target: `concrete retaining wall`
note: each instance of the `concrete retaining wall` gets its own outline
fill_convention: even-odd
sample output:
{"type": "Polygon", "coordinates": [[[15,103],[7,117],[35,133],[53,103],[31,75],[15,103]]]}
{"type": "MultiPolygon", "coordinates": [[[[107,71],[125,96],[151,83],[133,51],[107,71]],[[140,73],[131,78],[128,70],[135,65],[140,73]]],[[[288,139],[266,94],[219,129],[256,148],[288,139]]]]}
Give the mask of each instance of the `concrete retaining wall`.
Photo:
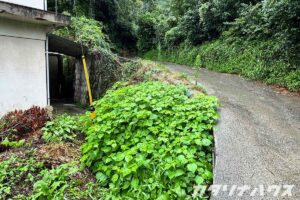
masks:
{"type": "MultiPolygon", "coordinates": [[[[98,100],[102,96],[103,96],[108,89],[111,88],[114,83],[120,80],[121,75],[121,71],[120,64],[115,61],[112,57],[104,52],[94,52],[87,57],[87,65],[89,72],[90,82],[94,100],[98,100]]],[[[85,78],[81,59],[77,59],[75,66],[75,79],[74,88],[75,90],[74,99],[76,103],[84,104],[88,104],[88,96],[85,78]]]]}

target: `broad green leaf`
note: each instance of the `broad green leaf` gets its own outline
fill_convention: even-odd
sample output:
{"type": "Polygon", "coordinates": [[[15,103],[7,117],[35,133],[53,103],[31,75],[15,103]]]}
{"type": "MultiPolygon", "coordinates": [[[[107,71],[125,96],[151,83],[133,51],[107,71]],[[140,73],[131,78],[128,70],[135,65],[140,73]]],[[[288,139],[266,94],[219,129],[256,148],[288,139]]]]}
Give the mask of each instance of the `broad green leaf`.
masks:
{"type": "Polygon", "coordinates": [[[134,178],[131,183],[131,186],[134,188],[138,188],[139,183],[139,179],[135,178],[134,178]]]}
{"type": "Polygon", "coordinates": [[[106,175],[100,172],[99,171],[96,175],[96,179],[100,182],[102,182],[106,181],[107,177],[106,175]]]}
{"type": "Polygon", "coordinates": [[[187,169],[192,172],[195,172],[197,169],[197,164],[193,163],[187,165],[187,169]]]}
{"type": "Polygon", "coordinates": [[[203,140],[202,138],[202,142],[203,146],[210,146],[212,143],[212,141],[208,139],[204,138],[203,140]]]}
{"type": "Polygon", "coordinates": [[[122,161],[124,159],[125,155],[124,153],[118,153],[117,155],[112,158],[115,159],[117,161],[122,161]]]}
{"type": "Polygon", "coordinates": [[[202,145],[202,143],[200,139],[196,139],[195,142],[197,145],[202,145]]]}
{"type": "Polygon", "coordinates": [[[195,182],[199,185],[201,185],[204,181],[204,179],[200,176],[196,176],[195,178],[195,182]]]}
{"type": "Polygon", "coordinates": [[[112,177],[112,180],[114,183],[118,180],[119,176],[118,174],[114,174],[112,177]]]}

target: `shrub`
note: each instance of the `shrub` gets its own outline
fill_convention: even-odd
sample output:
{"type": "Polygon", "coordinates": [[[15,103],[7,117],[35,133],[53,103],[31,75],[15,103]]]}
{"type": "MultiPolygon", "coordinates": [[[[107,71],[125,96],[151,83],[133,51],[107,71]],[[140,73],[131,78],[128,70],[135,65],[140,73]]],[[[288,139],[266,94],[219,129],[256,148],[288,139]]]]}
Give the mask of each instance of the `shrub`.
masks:
{"type": "Polygon", "coordinates": [[[183,43],[184,34],[181,32],[179,27],[174,27],[172,28],[166,32],[165,37],[165,43],[166,43],[171,46],[171,45],[176,46],[174,45],[179,45],[182,41],[183,43]]]}
{"type": "Polygon", "coordinates": [[[254,80],[261,80],[268,84],[276,84],[287,88],[292,91],[297,91],[300,89],[299,72],[298,68],[299,62],[297,59],[290,55],[290,53],[282,48],[282,44],[273,40],[251,41],[244,41],[236,40],[233,42],[230,38],[225,39],[221,39],[210,42],[197,47],[192,47],[182,46],[179,48],[175,48],[172,50],[162,50],[159,54],[162,56],[158,56],[158,51],[153,50],[143,55],[148,59],[153,59],[163,61],[173,62],[186,65],[193,67],[205,67],[212,70],[229,73],[240,74],[247,78],[254,80]]]}
{"type": "Polygon", "coordinates": [[[78,117],[71,116],[64,114],[65,115],[60,115],[58,116],[52,121],[47,122],[45,126],[42,130],[43,134],[42,138],[47,142],[54,142],[71,141],[75,139],[77,135],[80,131],[80,126],[78,121],[78,117]]]}
{"type": "Polygon", "coordinates": [[[262,80],[269,84],[275,84],[286,87],[292,91],[296,91],[300,89],[299,84],[298,86],[299,80],[292,74],[297,74],[295,68],[297,68],[296,64],[293,64],[297,61],[291,59],[285,60],[286,55],[283,55],[284,51],[279,43],[271,40],[267,41],[247,41],[231,43],[223,40],[219,40],[205,45],[200,48],[199,54],[203,62],[202,64],[208,68],[211,69],[223,72],[236,73],[240,74],[252,80],[262,80]]]}
{"type": "Polygon", "coordinates": [[[137,61],[133,61],[127,62],[123,64],[122,63],[121,74],[121,80],[125,80],[124,81],[129,79],[133,74],[137,72],[140,67],[140,65],[141,65],[139,60],[137,61]]]}
{"type": "Polygon", "coordinates": [[[49,119],[46,109],[41,108],[39,107],[33,106],[33,107],[27,110],[16,110],[7,114],[1,119],[1,123],[2,125],[0,126],[2,129],[0,135],[3,139],[4,138],[8,137],[9,140],[13,140],[22,138],[25,134],[33,132],[43,127],[45,124],[49,119]]]}
{"type": "Polygon", "coordinates": [[[194,184],[212,184],[212,149],[213,139],[212,130],[218,116],[216,110],[218,104],[216,98],[200,95],[189,98],[188,92],[185,87],[166,84],[159,82],[145,82],[138,85],[124,87],[120,89],[110,91],[100,100],[95,103],[97,118],[92,122],[87,114],[84,118],[86,138],[86,143],[82,145],[82,163],[96,173],[96,177],[102,186],[109,186],[112,196],[117,196],[121,198],[148,199],[175,199],[191,197],[194,184]]]}
{"type": "Polygon", "coordinates": [[[300,86],[300,69],[296,69],[298,70],[291,71],[285,78],[285,84],[288,85],[289,89],[293,91],[295,91],[299,90],[300,86]]]}

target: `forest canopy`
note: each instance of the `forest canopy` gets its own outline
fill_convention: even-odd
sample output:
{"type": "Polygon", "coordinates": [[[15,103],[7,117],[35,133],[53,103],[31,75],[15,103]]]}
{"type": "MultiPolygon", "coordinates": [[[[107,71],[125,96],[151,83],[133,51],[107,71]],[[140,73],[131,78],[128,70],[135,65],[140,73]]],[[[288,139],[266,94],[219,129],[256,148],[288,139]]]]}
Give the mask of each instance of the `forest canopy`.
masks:
{"type": "Polygon", "coordinates": [[[199,65],[220,71],[243,74],[252,79],[260,79],[268,83],[277,84],[287,87],[291,90],[296,90],[300,89],[299,70],[300,58],[299,54],[300,46],[300,0],[294,0],[96,0],[87,1],[79,0],[74,4],[75,0],[58,0],[55,7],[55,0],[48,0],[49,10],[69,13],[74,16],[82,16],[100,22],[103,31],[110,42],[109,48],[117,53],[124,52],[134,52],[144,56],[146,52],[148,58],[175,62],[195,66],[199,65]],[[205,66],[212,63],[205,63],[206,58],[200,55],[199,50],[204,45],[215,44],[217,39],[219,45],[211,52],[206,52],[208,57],[218,53],[224,62],[229,55],[230,59],[237,52],[244,53],[251,48],[260,51],[259,55],[264,55],[258,59],[256,55],[250,55],[255,59],[264,62],[258,66],[257,62],[253,60],[254,65],[246,69],[242,69],[232,63],[220,63],[215,67],[205,66]],[[185,62],[171,59],[172,55],[182,53],[183,49],[193,47],[199,49],[188,53],[194,55],[184,55],[184,57],[191,57],[191,61],[185,62]],[[223,52],[222,47],[228,47],[233,53],[223,52]],[[226,67],[219,67],[226,64],[226,67]]]}
{"type": "Polygon", "coordinates": [[[56,0],[48,0],[48,9],[53,11],[66,12],[75,15],[84,16],[101,22],[104,26],[104,30],[114,44],[121,48],[138,48],[142,51],[150,50],[162,44],[165,47],[176,46],[182,43],[197,45],[217,38],[223,35],[235,37],[242,37],[246,39],[272,39],[280,41],[290,48],[299,48],[300,32],[300,2],[296,0],[196,0],[96,0],[91,0],[87,1],[79,0],[56,0]]]}

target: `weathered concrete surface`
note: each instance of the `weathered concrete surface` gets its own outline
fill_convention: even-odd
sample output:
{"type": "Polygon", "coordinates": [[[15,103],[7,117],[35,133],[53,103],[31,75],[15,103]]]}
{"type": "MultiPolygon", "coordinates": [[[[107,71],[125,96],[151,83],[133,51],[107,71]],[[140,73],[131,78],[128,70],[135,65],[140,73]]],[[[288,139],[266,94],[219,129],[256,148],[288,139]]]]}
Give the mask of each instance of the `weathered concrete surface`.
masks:
{"type": "Polygon", "coordinates": [[[59,115],[65,114],[74,115],[83,114],[88,111],[87,110],[87,109],[82,108],[75,104],[71,103],[67,104],[58,102],[56,103],[51,104],[53,111],[52,113],[54,116],[59,115]]]}
{"type": "MultiPolygon", "coordinates": [[[[257,83],[246,80],[236,75],[224,74],[209,71],[205,69],[201,69],[198,80],[207,90],[210,95],[214,95],[219,97],[221,104],[221,120],[215,132],[216,152],[216,159],[214,177],[214,184],[226,184],[230,187],[233,185],[248,185],[252,186],[252,191],[260,185],[268,186],[269,185],[285,185],[283,184],[295,185],[292,191],[293,197],[272,197],[273,194],[265,192],[265,196],[259,196],[257,191],[255,197],[251,197],[248,191],[241,197],[236,195],[229,197],[228,192],[222,192],[217,196],[211,199],[300,199],[300,98],[285,96],[276,93],[267,86],[258,85],[257,83]]],[[[167,63],[167,66],[172,70],[184,73],[191,76],[195,74],[192,69],[179,65],[167,63]]]]}
{"type": "Polygon", "coordinates": [[[40,25],[5,19],[0,17],[0,97],[0,116],[4,115],[7,112],[17,109],[27,109],[34,105],[43,107],[47,105],[47,88],[46,65],[45,49],[46,35],[46,31],[45,27],[40,25]]]}

